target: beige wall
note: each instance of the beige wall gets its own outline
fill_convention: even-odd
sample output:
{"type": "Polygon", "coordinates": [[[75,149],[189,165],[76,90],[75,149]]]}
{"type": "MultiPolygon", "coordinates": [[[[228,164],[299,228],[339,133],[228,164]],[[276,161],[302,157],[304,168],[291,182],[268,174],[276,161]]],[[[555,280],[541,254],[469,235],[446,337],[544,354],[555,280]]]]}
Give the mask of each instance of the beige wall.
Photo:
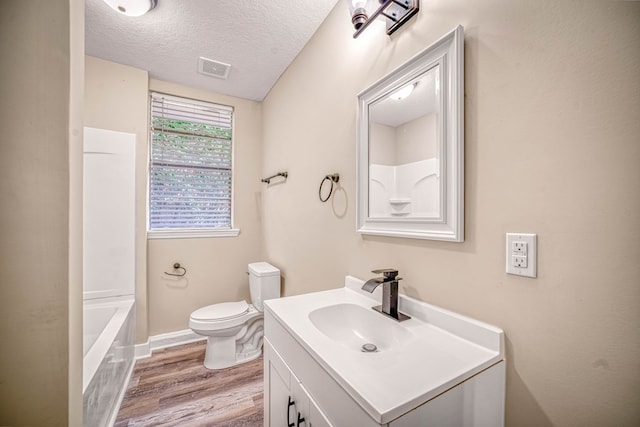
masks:
{"type": "Polygon", "coordinates": [[[401,165],[418,161],[432,158],[437,156],[437,142],[436,137],[437,113],[432,113],[420,117],[397,127],[395,139],[397,147],[397,165],[401,165]]]}
{"type": "Polygon", "coordinates": [[[371,123],[369,129],[369,160],[370,164],[393,166],[397,165],[396,134],[396,128],[386,125],[378,123],[371,123]]]}
{"type": "Polygon", "coordinates": [[[423,2],[419,16],[392,37],[371,28],[354,41],[347,10],[340,2],[263,103],[263,171],[289,170],[287,184],[263,190],[265,246],[268,258],[283,269],[286,295],[340,287],[346,274],[367,278],[375,267],[397,267],[403,273],[402,292],[502,327],[507,335],[507,426],[632,426],[640,424],[640,244],[640,170],[639,117],[640,105],[640,2],[508,1],[436,0],[423,2]],[[456,243],[362,236],[355,233],[355,127],[357,94],[459,24],[465,25],[465,188],[466,242],[456,243]],[[505,232],[534,232],[539,236],[537,280],[505,275],[505,232]],[[316,189],[324,174],[340,172],[342,189],[330,203],[321,204],[316,189]]]}
{"type": "Polygon", "coordinates": [[[73,82],[69,77],[82,75],[79,46],[69,38],[82,32],[82,2],[62,0],[45,2],[0,1],[0,54],[3,59],[0,83],[0,115],[3,132],[0,156],[0,191],[2,206],[0,210],[1,244],[0,269],[3,273],[3,284],[0,288],[0,335],[4,344],[0,356],[0,425],[66,426],[81,424],[81,366],[76,364],[81,356],[81,339],[77,335],[81,322],[77,291],[81,274],[78,244],[81,227],[77,217],[79,207],[77,193],[81,185],[77,174],[81,166],[77,151],[82,142],[80,108],[75,104],[82,96],[81,78],[73,82]]]}
{"type": "Polygon", "coordinates": [[[154,91],[233,106],[234,112],[233,149],[234,227],[241,230],[238,237],[186,239],[151,239],[148,243],[149,335],[188,329],[189,314],[193,311],[208,304],[249,299],[247,269],[248,262],[263,261],[261,219],[261,149],[262,108],[260,103],[212,93],[152,79],[149,87],[154,91]],[[171,270],[174,262],[180,262],[187,270],[186,277],[176,280],[163,273],[171,270]]]}
{"type": "Polygon", "coordinates": [[[69,394],[69,403],[68,426],[81,426],[83,422],[83,398],[82,394],[83,378],[83,217],[83,139],[84,113],[84,0],[70,0],[70,70],[69,79],[70,83],[69,116],[69,187],[70,191],[69,206],[69,292],[69,370],[68,374],[69,394]]]}
{"type": "Polygon", "coordinates": [[[396,166],[436,157],[437,153],[436,128],[436,114],[432,113],[420,117],[404,124],[394,127],[378,123],[371,123],[369,134],[369,158],[370,164],[396,166]]]}
{"type": "Polygon", "coordinates": [[[146,342],[148,335],[147,277],[146,207],[147,183],[148,133],[148,75],[147,71],[88,56],[85,56],[85,126],[136,134],[136,222],[137,226],[136,241],[136,317],[137,321],[136,338],[137,342],[146,342]]]}

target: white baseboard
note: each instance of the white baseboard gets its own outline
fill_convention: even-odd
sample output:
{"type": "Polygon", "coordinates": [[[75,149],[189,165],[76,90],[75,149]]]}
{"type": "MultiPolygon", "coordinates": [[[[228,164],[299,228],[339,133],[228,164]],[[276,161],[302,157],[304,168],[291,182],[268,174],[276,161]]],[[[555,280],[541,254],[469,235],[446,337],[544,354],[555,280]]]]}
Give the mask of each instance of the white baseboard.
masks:
{"type": "Polygon", "coordinates": [[[148,340],[146,343],[138,344],[135,345],[135,354],[134,356],[136,360],[151,357],[151,353],[150,344],[148,340]]]}
{"type": "Polygon", "coordinates": [[[185,330],[161,334],[149,337],[148,342],[141,344],[137,344],[135,347],[135,356],[136,360],[151,357],[153,350],[160,349],[206,340],[207,337],[194,333],[191,329],[185,330]]]}

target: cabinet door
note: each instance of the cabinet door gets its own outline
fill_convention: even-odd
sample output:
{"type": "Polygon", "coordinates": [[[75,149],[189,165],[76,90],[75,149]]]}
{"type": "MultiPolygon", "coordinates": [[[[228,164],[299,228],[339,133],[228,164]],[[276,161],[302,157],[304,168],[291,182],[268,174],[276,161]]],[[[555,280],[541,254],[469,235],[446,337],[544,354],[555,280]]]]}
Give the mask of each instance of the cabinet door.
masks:
{"type": "Polygon", "coordinates": [[[312,399],[310,399],[309,417],[310,421],[309,427],[332,427],[332,426],[325,416],[320,410],[312,399]]]}
{"type": "Polygon", "coordinates": [[[279,427],[286,427],[289,408],[289,401],[290,393],[289,391],[291,378],[289,370],[273,351],[267,353],[272,357],[267,357],[265,367],[269,371],[266,374],[268,381],[265,387],[267,387],[269,411],[268,412],[268,419],[264,421],[266,426],[279,427]]]}
{"type": "Polygon", "coordinates": [[[295,415],[295,427],[332,427],[332,426],[303,385],[303,384],[299,382],[293,373],[291,375],[291,393],[296,402],[296,414],[292,414],[291,420],[294,420],[293,416],[295,415]]]}
{"type": "Polygon", "coordinates": [[[267,405],[265,413],[265,426],[272,427],[333,427],[312,399],[308,392],[269,342],[265,340],[264,350],[265,364],[265,405],[267,405]]]}
{"type": "Polygon", "coordinates": [[[310,401],[309,396],[293,373],[291,376],[291,390],[290,390],[292,402],[294,402],[290,411],[290,424],[293,423],[293,427],[310,427],[309,409],[310,401]]]}

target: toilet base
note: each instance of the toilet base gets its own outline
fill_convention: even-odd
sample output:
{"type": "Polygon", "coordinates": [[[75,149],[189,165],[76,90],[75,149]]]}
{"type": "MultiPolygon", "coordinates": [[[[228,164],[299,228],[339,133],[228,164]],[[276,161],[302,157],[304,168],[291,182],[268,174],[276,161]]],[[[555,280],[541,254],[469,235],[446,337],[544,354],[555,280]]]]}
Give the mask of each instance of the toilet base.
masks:
{"type": "Polygon", "coordinates": [[[261,348],[250,354],[246,354],[240,357],[235,358],[233,361],[221,361],[220,359],[210,358],[212,360],[208,360],[205,356],[204,366],[208,369],[212,370],[228,368],[234,366],[249,362],[258,358],[262,355],[262,350],[261,348]]]}
{"type": "Polygon", "coordinates": [[[241,329],[236,335],[228,336],[208,336],[205,353],[204,366],[208,369],[214,370],[226,368],[248,362],[257,359],[262,353],[262,348],[264,331],[263,326],[264,322],[262,316],[245,325],[241,329]]]}

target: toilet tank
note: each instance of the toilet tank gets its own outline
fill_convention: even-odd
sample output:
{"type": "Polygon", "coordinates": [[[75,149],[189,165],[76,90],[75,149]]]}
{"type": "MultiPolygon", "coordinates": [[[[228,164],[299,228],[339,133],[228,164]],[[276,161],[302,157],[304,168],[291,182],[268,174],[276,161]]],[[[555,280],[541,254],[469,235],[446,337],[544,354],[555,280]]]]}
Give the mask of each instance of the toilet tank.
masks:
{"type": "Polygon", "coordinates": [[[250,287],[250,292],[252,303],[257,310],[263,312],[263,301],[280,297],[280,270],[266,262],[249,263],[248,268],[250,287]]]}

